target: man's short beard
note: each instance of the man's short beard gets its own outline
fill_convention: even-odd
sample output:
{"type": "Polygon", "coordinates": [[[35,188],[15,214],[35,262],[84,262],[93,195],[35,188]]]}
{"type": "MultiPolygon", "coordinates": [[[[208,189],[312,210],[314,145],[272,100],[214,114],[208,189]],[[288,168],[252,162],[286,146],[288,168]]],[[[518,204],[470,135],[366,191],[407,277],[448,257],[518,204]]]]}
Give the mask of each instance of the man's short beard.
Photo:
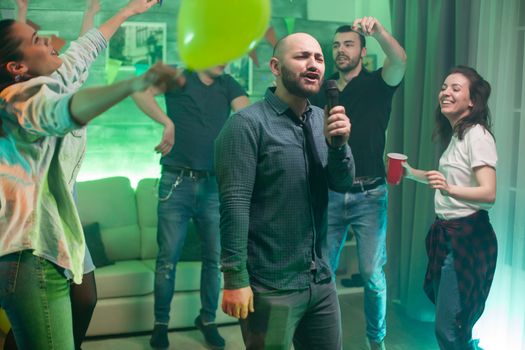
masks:
{"type": "Polygon", "coordinates": [[[294,77],[294,74],[283,65],[281,68],[282,76],[282,82],[287,91],[294,95],[299,97],[306,98],[316,95],[319,91],[320,87],[322,83],[322,77],[319,83],[318,88],[316,91],[304,89],[294,77]]]}
{"type": "Polygon", "coordinates": [[[355,69],[358,65],[362,64],[362,61],[360,57],[356,62],[353,60],[349,59],[348,64],[341,67],[336,63],[335,65],[337,70],[342,73],[348,73],[355,69]]]}

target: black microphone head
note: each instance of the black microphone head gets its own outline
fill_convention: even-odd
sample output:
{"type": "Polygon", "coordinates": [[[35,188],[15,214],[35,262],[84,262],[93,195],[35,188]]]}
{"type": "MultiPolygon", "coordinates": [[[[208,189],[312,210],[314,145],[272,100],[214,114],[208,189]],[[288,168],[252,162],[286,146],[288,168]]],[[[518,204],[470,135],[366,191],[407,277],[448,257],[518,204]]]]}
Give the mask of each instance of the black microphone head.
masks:
{"type": "MultiPolygon", "coordinates": [[[[326,95],[326,104],[328,112],[335,106],[339,105],[339,89],[336,81],[331,79],[326,81],[325,93],[326,95]]],[[[340,135],[330,137],[332,147],[341,147],[344,143],[344,138],[340,135]]]]}
{"type": "Polygon", "coordinates": [[[338,105],[339,94],[339,90],[336,81],[332,79],[326,81],[325,92],[327,103],[328,108],[330,109],[336,105],[338,105]]]}
{"type": "Polygon", "coordinates": [[[337,90],[338,92],[338,88],[336,80],[331,79],[326,81],[326,90],[333,89],[337,90]]]}

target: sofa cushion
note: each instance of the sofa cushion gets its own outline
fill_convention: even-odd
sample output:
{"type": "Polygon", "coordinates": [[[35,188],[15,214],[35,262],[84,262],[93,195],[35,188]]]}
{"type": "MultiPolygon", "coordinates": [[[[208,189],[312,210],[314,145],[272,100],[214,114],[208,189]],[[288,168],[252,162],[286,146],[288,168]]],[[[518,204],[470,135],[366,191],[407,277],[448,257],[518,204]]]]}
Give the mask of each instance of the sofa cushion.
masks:
{"type": "Polygon", "coordinates": [[[153,292],[154,278],[154,274],[150,267],[146,266],[142,261],[136,260],[129,260],[125,261],[118,261],[113,265],[95,269],[95,275],[97,287],[97,294],[99,299],[145,295],[153,292]]]}
{"type": "Polygon", "coordinates": [[[108,178],[77,183],[78,199],[78,207],[81,219],[83,223],[87,223],[98,222],[100,225],[101,235],[108,257],[114,261],[140,258],[140,233],[137,221],[137,211],[134,191],[130,184],[129,178],[121,177],[112,177],[108,178]]]}
{"type": "MultiPolygon", "coordinates": [[[[157,203],[158,179],[148,178],[139,181],[136,191],[136,195],[139,225],[141,232],[141,255],[142,259],[152,259],[156,258],[158,250],[156,238],[157,228],[157,203]]],[[[180,261],[201,261],[201,246],[200,239],[196,231],[192,219],[188,224],[188,231],[183,250],[181,254],[180,261]]]]}
{"type": "Polygon", "coordinates": [[[115,263],[107,257],[104,245],[101,238],[100,227],[98,223],[83,225],[83,229],[87,246],[93,262],[96,267],[101,267],[111,265],[115,263]]]}

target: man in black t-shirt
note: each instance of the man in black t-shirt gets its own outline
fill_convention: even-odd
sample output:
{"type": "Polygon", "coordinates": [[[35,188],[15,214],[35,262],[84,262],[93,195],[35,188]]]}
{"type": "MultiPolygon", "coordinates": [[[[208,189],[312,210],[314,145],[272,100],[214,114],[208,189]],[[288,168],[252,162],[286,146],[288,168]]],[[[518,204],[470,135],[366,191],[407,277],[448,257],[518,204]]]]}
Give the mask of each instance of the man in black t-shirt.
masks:
{"type": "MultiPolygon", "coordinates": [[[[386,283],[383,267],[386,261],[387,188],[385,182],[385,169],[383,159],[385,144],[385,134],[389,120],[393,93],[404,77],[406,61],[405,51],[393,37],[384,28],[378,20],[372,17],[363,17],[355,20],[352,25],[345,25],[338,28],[334,36],[332,50],[337,72],[330,79],[336,80],[340,92],[339,103],[345,107],[346,114],[352,123],[352,131],[349,141],[355,162],[356,176],[352,190],[344,194],[333,192],[329,194],[328,233],[329,256],[333,271],[337,269],[340,255],[350,225],[356,235],[359,269],[364,281],[364,308],[367,327],[367,335],[372,349],[385,349],[384,340],[386,333],[386,283]],[[377,40],[386,56],[383,67],[371,72],[364,68],[363,59],[366,55],[365,36],[370,36],[377,40]]],[[[326,104],[323,87],[320,92],[311,102],[323,108],[326,104]]]]}
{"type": "Polygon", "coordinates": [[[223,73],[226,66],[222,65],[198,72],[185,71],[179,79],[185,81],[183,88],[165,92],[167,114],[159,107],[154,98],[157,91],[148,90],[133,97],[140,109],[153,119],[165,126],[162,141],[155,149],[162,154],[161,162],[162,172],[159,186],[158,205],[158,220],[157,241],[159,248],[156,264],[154,292],[155,325],[149,344],[155,348],[167,348],[169,344],[167,330],[169,322],[170,306],[174,291],[176,266],[181,254],[186,235],[188,221],[192,219],[200,236],[202,247],[201,292],[201,310],[195,321],[196,327],[202,332],[209,347],[213,349],[224,349],[225,342],[218,332],[215,320],[221,283],[219,264],[220,255],[219,208],[218,188],[213,168],[213,143],[230,114],[231,110],[237,111],[247,106],[249,101],[243,88],[229,75],[223,73]]]}

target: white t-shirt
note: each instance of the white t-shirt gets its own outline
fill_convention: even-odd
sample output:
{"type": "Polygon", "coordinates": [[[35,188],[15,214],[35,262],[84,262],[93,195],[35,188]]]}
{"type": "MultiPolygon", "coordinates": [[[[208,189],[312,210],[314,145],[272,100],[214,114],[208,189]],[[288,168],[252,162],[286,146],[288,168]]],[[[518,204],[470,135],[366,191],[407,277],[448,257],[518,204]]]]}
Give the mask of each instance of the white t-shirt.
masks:
{"type": "MultiPolygon", "coordinates": [[[[478,124],[467,130],[464,134],[463,140],[459,140],[456,134],[453,136],[447,148],[441,157],[439,163],[439,170],[445,177],[449,184],[467,187],[475,187],[479,186],[474,174],[474,168],[485,165],[496,168],[497,156],[495,141],[491,134],[482,126],[478,124]]],[[[462,200],[447,196],[442,195],[440,191],[436,191],[434,200],[436,213],[439,218],[444,219],[450,219],[468,216],[481,209],[487,210],[492,207],[492,203],[484,203],[462,200]]]]}

